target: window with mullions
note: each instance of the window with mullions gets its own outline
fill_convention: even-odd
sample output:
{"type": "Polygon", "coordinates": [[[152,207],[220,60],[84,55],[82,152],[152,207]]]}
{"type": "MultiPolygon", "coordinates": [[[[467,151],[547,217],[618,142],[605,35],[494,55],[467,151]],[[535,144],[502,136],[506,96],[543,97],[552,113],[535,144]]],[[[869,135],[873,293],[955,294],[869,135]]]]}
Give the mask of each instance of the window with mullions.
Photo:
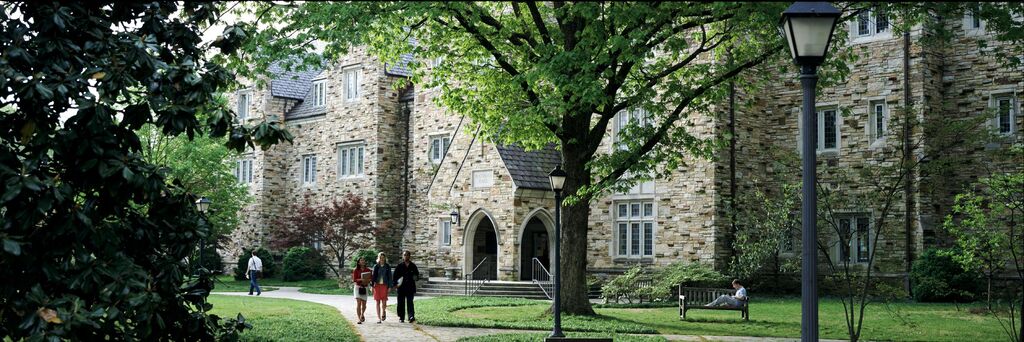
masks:
{"type": "Polygon", "coordinates": [[[830,109],[823,109],[818,111],[817,147],[817,152],[837,152],[839,147],[840,129],[839,122],[840,118],[837,109],[832,108],[830,109]]]}
{"type": "Polygon", "coordinates": [[[314,185],[316,182],[316,167],[317,157],[311,154],[309,155],[304,155],[302,158],[302,181],[303,185],[314,185]]]}
{"type": "Polygon", "coordinates": [[[994,95],[992,103],[996,112],[996,116],[994,120],[996,130],[999,134],[1010,135],[1016,131],[1016,125],[1015,121],[1016,113],[1016,101],[1012,94],[994,95]]]}
{"type": "Polygon", "coordinates": [[[253,161],[250,157],[249,159],[243,159],[236,162],[236,166],[234,172],[234,174],[239,183],[247,184],[252,183],[253,179],[253,173],[252,169],[253,161]]]}
{"type": "Polygon", "coordinates": [[[870,107],[870,121],[869,119],[871,141],[873,142],[885,137],[887,130],[887,125],[889,121],[889,112],[886,103],[883,101],[872,101],[870,107]]]}
{"type": "Polygon", "coordinates": [[[616,255],[622,257],[648,257],[653,256],[654,224],[655,215],[653,201],[621,201],[616,203],[616,255]]]}
{"type": "Polygon", "coordinates": [[[837,254],[839,256],[838,260],[853,263],[868,262],[871,250],[870,231],[870,218],[866,215],[856,215],[839,218],[839,227],[845,243],[839,242],[837,254]]]}
{"type": "Polygon", "coordinates": [[[439,220],[439,229],[440,241],[439,241],[442,246],[451,246],[451,220],[448,218],[444,218],[439,220]]]}
{"type": "Polygon", "coordinates": [[[864,10],[859,13],[855,20],[853,31],[853,37],[869,37],[889,32],[890,30],[890,23],[887,15],[884,11],[876,10],[864,10]]]}
{"type": "Polygon", "coordinates": [[[338,175],[343,178],[354,177],[358,177],[364,175],[364,158],[365,142],[357,142],[355,143],[348,143],[339,145],[338,150],[338,156],[339,160],[338,167],[338,175]]]}

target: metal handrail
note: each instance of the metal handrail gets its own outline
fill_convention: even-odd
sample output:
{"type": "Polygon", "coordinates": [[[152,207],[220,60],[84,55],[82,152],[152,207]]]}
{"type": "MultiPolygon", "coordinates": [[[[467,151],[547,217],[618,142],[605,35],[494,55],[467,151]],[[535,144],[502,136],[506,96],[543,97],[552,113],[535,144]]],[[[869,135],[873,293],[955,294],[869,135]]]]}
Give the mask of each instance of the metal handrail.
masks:
{"type": "Polygon", "coordinates": [[[490,268],[485,266],[484,270],[483,279],[474,279],[477,271],[482,266],[487,262],[486,256],[481,262],[477,264],[472,271],[465,275],[464,279],[465,289],[465,295],[467,296],[474,295],[480,288],[485,283],[490,280],[490,274],[489,276],[490,268]]]}
{"type": "Polygon", "coordinates": [[[548,299],[553,299],[553,286],[551,273],[547,270],[539,259],[535,257],[532,260],[532,282],[538,285],[542,290],[548,299]]]}

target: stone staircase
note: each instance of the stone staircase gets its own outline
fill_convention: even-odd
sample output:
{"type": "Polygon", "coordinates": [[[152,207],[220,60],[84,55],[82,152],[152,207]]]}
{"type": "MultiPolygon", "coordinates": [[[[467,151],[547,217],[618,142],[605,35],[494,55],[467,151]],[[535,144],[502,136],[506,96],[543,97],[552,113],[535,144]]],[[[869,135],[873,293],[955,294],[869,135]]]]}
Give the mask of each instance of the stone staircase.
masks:
{"type": "MultiPolygon", "coordinates": [[[[543,291],[539,286],[529,281],[497,281],[493,280],[483,284],[475,294],[476,296],[509,297],[548,300],[543,291]]],[[[465,296],[465,282],[462,280],[449,280],[441,278],[431,278],[417,288],[417,295],[422,296],[465,296]]]]}

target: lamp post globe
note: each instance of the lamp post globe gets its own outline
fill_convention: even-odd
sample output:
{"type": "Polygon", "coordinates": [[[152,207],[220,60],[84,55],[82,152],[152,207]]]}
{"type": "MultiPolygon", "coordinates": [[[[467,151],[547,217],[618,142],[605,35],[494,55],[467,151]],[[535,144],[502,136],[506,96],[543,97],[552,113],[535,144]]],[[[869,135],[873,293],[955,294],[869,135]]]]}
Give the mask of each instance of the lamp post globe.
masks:
{"type": "Polygon", "coordinates": [[[827,2],[796,2],[783,12],[780,22],[779,30],[789,48],[794,62],[801,67],[800,78],[803,92],[802,123],[801,151],[802,155],[802,227],[801,298],[802,304],[801,327],[801,341],[818,341],[817,241],[816,146],[816,136],[817,118],[815,107],[815,90],[817,82],[817,67],[825,61],[834,30],[842,12],[827,2]]]}

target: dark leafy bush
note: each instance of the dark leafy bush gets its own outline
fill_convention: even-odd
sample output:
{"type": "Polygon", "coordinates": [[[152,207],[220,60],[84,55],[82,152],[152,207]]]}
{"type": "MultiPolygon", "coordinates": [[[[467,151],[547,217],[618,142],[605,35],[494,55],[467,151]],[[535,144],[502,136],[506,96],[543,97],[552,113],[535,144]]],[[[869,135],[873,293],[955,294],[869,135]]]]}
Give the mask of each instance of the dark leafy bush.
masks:
{"type": "Polygon", "coordinates": [[[355,252],[352,257],[350,265],[353,270],[358,264],[358,259],[362,258],[366,258],[366,266],[371,267],[376,263],[376,259],[379,252],[378,250],[371,248],[367,249],[361,249],[355,252]]]}
{"type": "Polygon", "coordinates": [[[964,302],[973,300],[983,289],[984,276],[976,270],[966,270],[957,262],[953,258],[951,254],[945,251],[934,249],[929,249],[914,261],[910,275],[915,300],[925,302],[954,301],[964,302]]]}
{"type": "MultiPolygon", "coordinates": [[[[213,274],[219,274],[223,272],[223,263],[222,258],[218,251],[216,246],[208,245],[202,253],[202,267],[203,267],[213,274]]],[[[200,259],[198,253],[196,253],[195,258],[196,262],[198,263],[200,259]]]]}
{"type": "Polygon", "coordinates": [[[287,252],[283,259],[281,268],[282,280],[287,281],[296,281],[316,279],[324,279],[324,261],[320,253],[307,247],[291,247],[287,252]]]}
{"type": "MultiPolygon", "coordinates": [[[[262,247],[255,250],[257,255],[261,260],[263,265],[262,276],[266,278],[274,277],[277,273],[277,266],[274,258],[270,251],[262,247]]],[[[247,249],[243,248],[242,253],[239,255],[234,274],[235,280],[246,280],[245,273],[247,267],[249,258],[251,257],[251,249],[247,249]]]]}

